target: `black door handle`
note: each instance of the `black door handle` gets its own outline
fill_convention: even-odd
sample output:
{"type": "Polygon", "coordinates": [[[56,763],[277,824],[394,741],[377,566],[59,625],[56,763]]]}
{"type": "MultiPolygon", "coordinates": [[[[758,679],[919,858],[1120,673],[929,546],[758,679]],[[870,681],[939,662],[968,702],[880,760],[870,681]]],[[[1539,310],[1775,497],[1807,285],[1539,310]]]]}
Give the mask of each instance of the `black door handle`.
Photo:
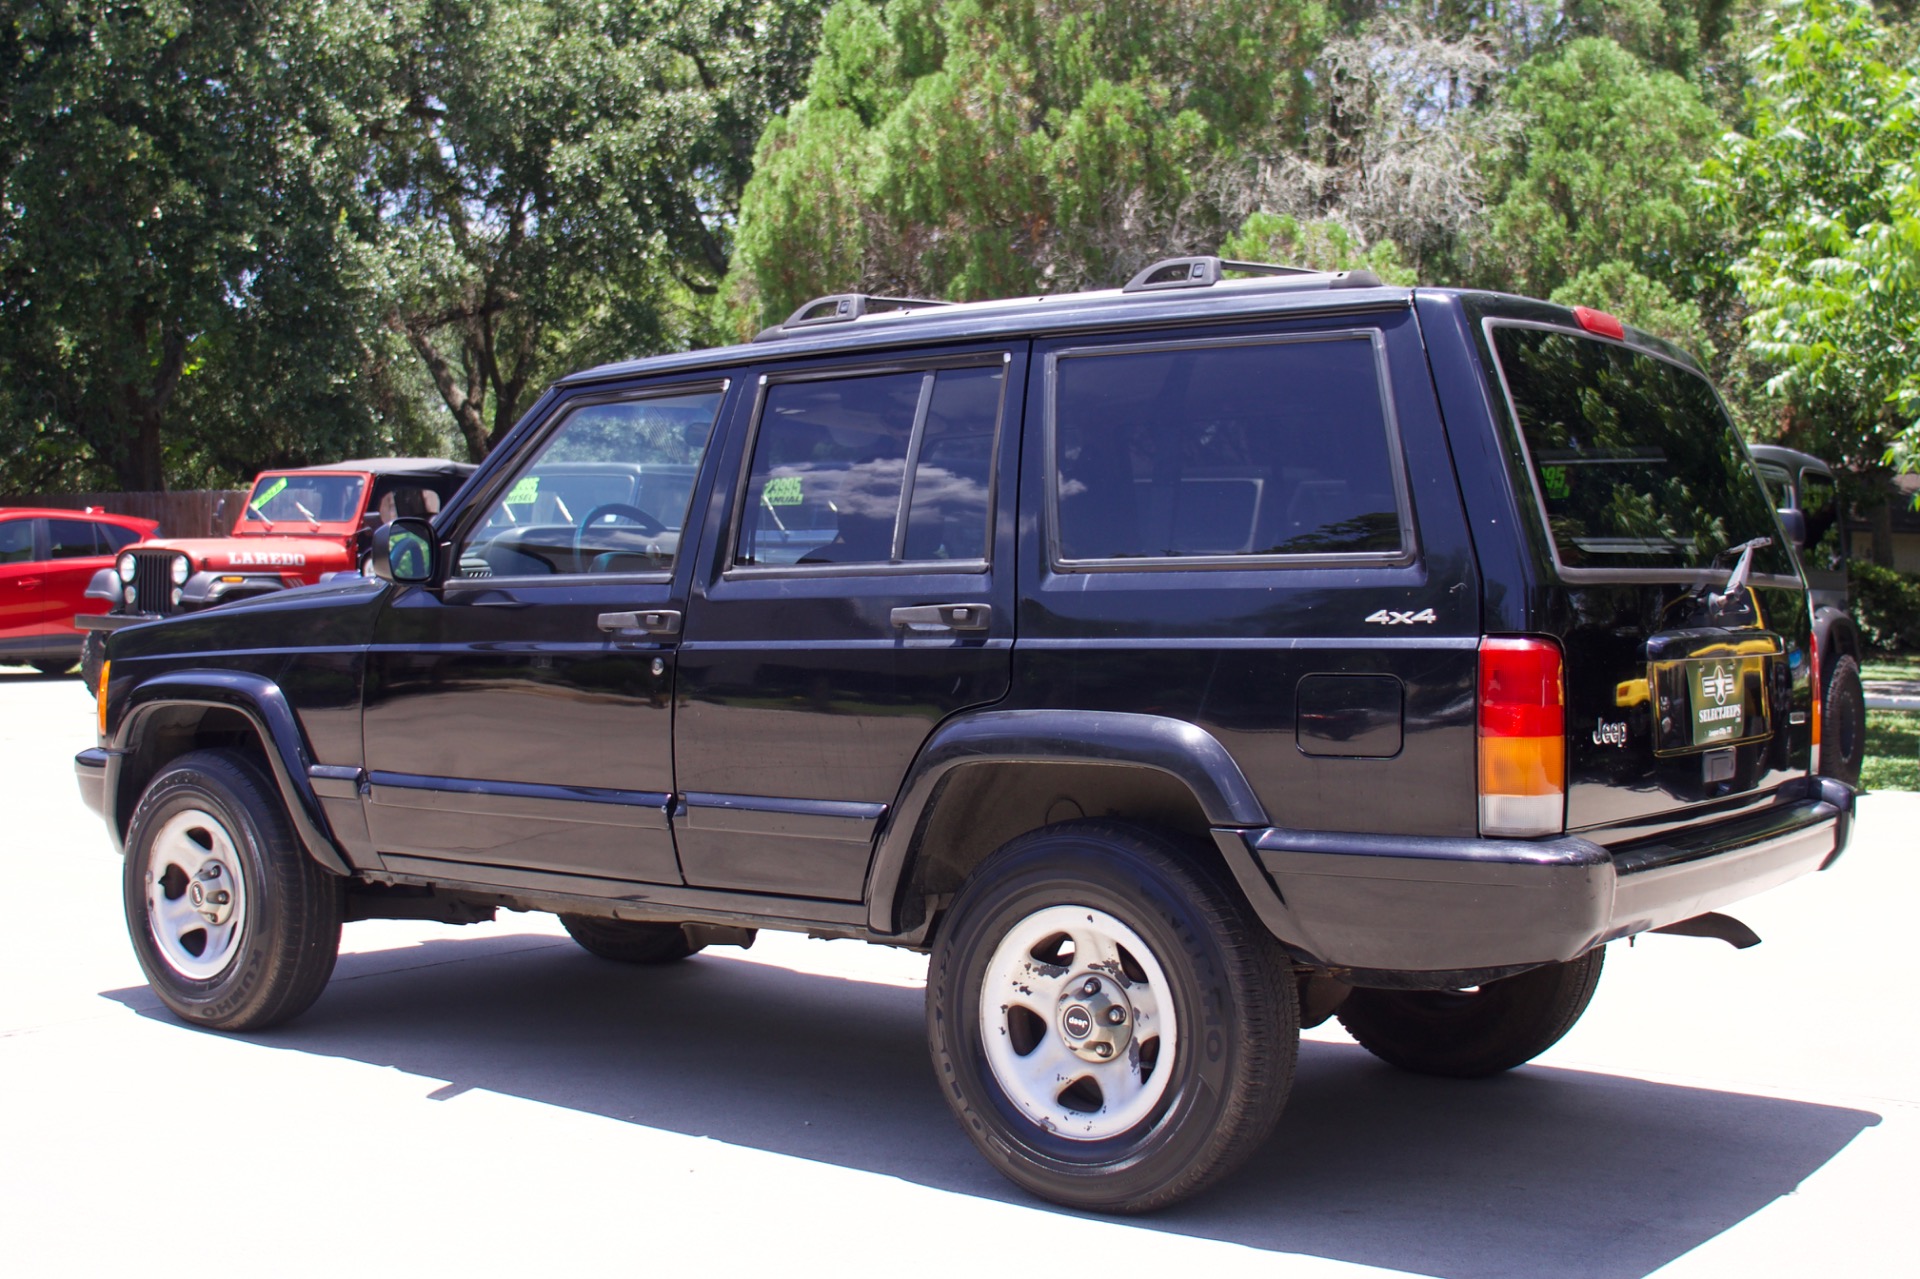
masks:
{"type": "Polygon", "coordinates": [[[990,628],[992,607],[982,603],[952,603],[894,608],[889,616],[894,627],[921,630],[978,631],[990,628]]]}
{"type": "Polygon", "coordinates": [[[603,613],[598,616],[598,629],[618,635],[641,634],[658,637],[678,636],[682,623],[682,615],[679,611],[662,609],[603,613]]]}

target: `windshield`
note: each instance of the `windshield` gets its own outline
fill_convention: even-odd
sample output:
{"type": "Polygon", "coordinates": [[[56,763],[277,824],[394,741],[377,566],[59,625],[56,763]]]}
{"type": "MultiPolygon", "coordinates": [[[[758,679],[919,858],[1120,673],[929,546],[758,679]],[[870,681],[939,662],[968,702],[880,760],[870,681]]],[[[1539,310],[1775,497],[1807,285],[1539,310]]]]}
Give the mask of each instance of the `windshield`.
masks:
{"type": "Polygon", "coordinates": [[[1707,569],[1732,565],[1727,551],[1757,537],[1772,537],[1775,544],[1756,552],[1751,570],[1759,574],[1794,574],[1791,557],[1777,530],[1772,508],[1731,423],[1704,377],[1644,352],[1558,330],[1495,324],[1490,334],[1559,562],[1567,569],[1707,569]]]}
{"type": "Polygon", "coordinates": [[[261,474],[247,502],[243,518],[274,524],[289,522],[300,524],[353,521],[359,517],[365,477],[357,475],[334,475],[293,472],[261,474]]]}

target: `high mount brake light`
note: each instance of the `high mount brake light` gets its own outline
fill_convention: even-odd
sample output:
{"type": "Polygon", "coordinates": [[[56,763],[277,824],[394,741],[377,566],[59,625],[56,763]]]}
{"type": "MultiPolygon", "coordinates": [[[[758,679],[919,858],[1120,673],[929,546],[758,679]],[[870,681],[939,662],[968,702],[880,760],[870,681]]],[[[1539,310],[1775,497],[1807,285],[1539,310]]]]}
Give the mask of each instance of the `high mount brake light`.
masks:
{"type": "Polygon", "coordinates": [[[1566,735],[1563,661],[1560,647],[1552,640],[1517,637],[1489,637],[1481,641],[1479,656],[1478,760],[1479,824],[1482,835],[1531,836],[1560,833],[1564,828],[1566,735]]]}
{"type": "Polygon", "coordinates": [[[1623,322],[1611,314],[1582,306],[1575,306],[1572,311],[1579,325],[1588,331],[1617,340],[1625,340],[1625,330],[1623,322]]]}

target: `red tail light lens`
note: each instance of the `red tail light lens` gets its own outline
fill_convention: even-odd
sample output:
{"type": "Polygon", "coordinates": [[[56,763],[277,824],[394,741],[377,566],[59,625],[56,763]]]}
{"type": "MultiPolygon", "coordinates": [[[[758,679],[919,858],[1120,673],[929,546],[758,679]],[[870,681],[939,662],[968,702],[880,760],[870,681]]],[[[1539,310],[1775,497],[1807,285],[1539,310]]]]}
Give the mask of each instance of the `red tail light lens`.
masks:
{"type": "Polygon", "coordinates": [[[1816,772],[1821,764],[1818,755],[1822,740],[1822,703],[1821,668],[1817,632],[1810,635],[1809,650],[1811,697],[1811,745],[1815,748],[1813,764],[1816,772]]]}
{"type": "Polygon", "coordinates": [[[1562,652],[1552,640],[1515,637],[1495,637],[1482,640],[1479,656],[1478,774],[1480,831],[1484,835],[1527,836],[1557,833],[1564,829],[1565,781],[1565,702],[1562,652]]]}

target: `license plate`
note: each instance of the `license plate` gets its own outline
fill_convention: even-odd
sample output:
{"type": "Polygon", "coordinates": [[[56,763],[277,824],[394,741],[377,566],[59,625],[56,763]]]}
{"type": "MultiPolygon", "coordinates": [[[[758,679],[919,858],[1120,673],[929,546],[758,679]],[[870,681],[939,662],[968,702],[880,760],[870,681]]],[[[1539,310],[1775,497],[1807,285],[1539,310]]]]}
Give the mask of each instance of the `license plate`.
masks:
{"type": "Polygon", "coordinates": [[[1765,739],[1771,735],[1766,656],[1749,655],[1693,658],[1651,664],[1650,676],[1658,706],[1656,749],[1657,754],[1687,753],[1765,739]]]}

